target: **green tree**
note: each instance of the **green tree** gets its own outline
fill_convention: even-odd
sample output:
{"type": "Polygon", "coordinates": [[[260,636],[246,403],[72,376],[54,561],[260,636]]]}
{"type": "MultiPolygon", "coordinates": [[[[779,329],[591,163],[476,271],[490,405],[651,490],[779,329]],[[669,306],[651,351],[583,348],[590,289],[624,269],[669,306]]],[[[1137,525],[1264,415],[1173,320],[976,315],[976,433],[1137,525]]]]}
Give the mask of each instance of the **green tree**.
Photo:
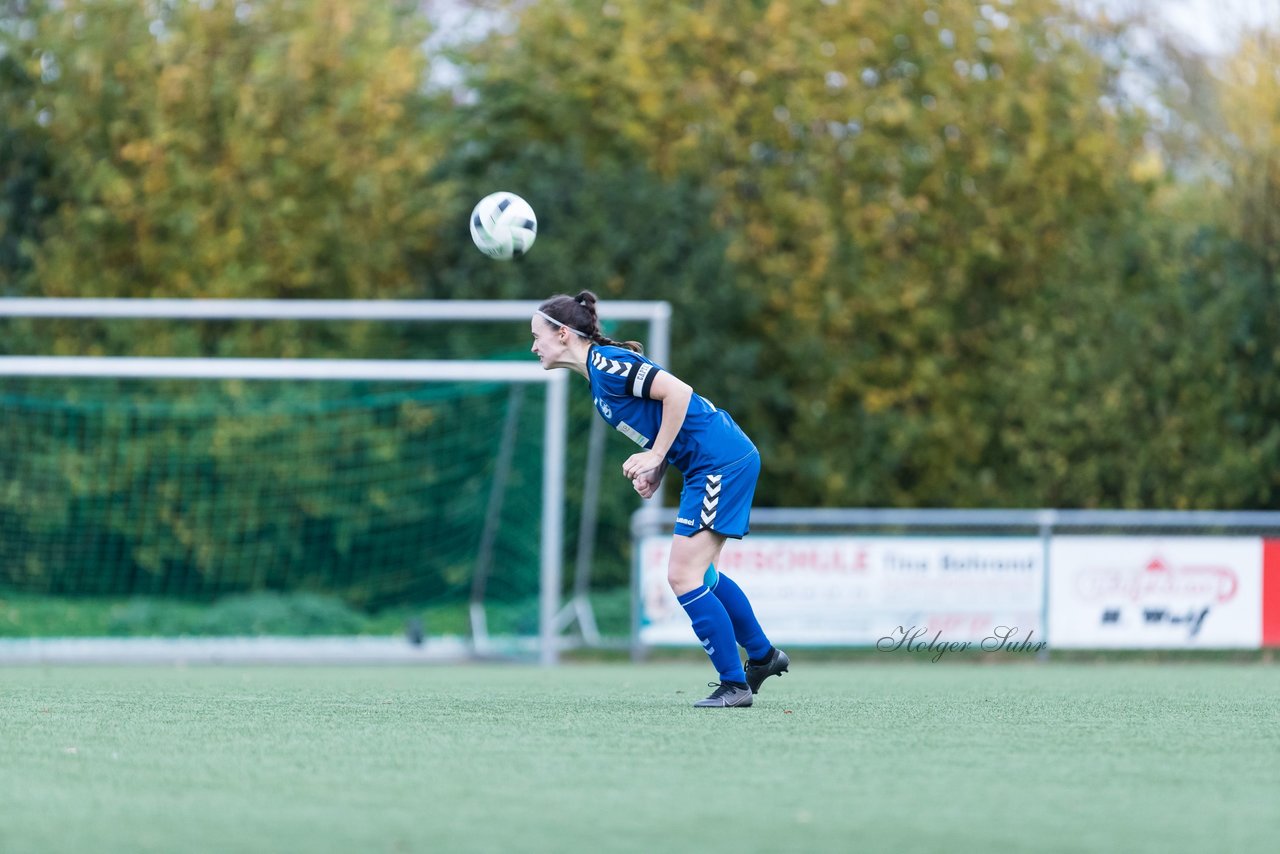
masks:
{"type": "Polygon", "coordinates": [[[426,103],[422,98],[424,20],[410,5],[272,0],[250,4],[149,3],[131,0],[69,2],[33,16],[38,27],[21,60],[37,83],[26,106],[25,127],[57,152],[53,180],[62,202],[35,259],[41,291],[48,295],[218,297],[367,297],[403,294],[410,285],[404,257],[431,233],[433,200],[420,180],[440,156],[438,143],[421,131],[426,103]]]}
{"type": "MultiPolygon", "coordinates": [[[[1095,50],[1123,58],[1128,88],[1153,107],[1157,119],[1147,131],[1147,154],[1140,171],[1156,185],[1139,222],[1112,236],[1106,245],[1128,247],[1122,259],[1130,301],[1097,310],[1089,347],[1078,358],[1120,368],[1104,375],[1111,418],[1130,424],[1142,442],[1109,442],[1088,466],[1075,467],[1085,481],[1105,473],[1107,489],[1079,482],[1080,494],[1113,495],[1130,506],[1275,508],[1280,497],[1280,435],[1274,330],[1277,326],[1275,250],[1269,231],[1275,227],[1276,161],[1271,153],[1280,133],[1275,69],[1280,61],[1279,18],[1233,35],[1224,53],[1203,53],[1161,30],[1159,20],[1139,17],[1095,30],[1095,50]]],[[[1096,416],[1092,424],[1097,436],[1123,435],[1117,429],[1101,430],[1096,416]]]]}
{"type": "Polygon", "coordinates": [[[1217,192],[1203,182],[1189,191],[1197,199],[1218,197],[1223,225],[1232,242],[1222,251],[1226,280],[1219,282],[1228,307],[1223,320],[1229,324],[1231,349],[1224,361],[1235,406],[1226,415],[1231,430],[1248,453],[1250,499],[1258,506],[1276,507],[1280,500],[1280,350],[1276,332],[1280,327],[1280,31],[1280,15],[1273,15],[1269,22],[1241,34],[1236,51],[1213,70],[1223,131],[1207,139],[1210,156],[1228,171],[1217,192]]]}
{"type": "Polygon", "coordinates": [[[44,192],[43,185],[48,179],[52,157],[43,143],[43,134],[28,128],[21,111],[35,89],[35,82],[19,57],[34,28],[34,22],[18,8],[10,8],[10,4],[0,3],[0,295],[18,295],[33,286],[30,274],[33,267],[32,252],[39,239],[42,223],[52,210],[52,201],[44,192]]]}
{"type": "MultiPolygon", "coordinates": [[[[1102,307],[1155,282],[1127,277],[1126,246],[1098,249],[1128,228],[1145,247],[1143,210],[1156,188],[1145,169],[1147,117],[1115,96],[1117,70],[1081,41],[1089,27],[1054,0],[977,6],[960,0],[902,4],[786,4],[723,0],[674,9],[652,2],[598,4],[563,0],[520,6],[517,27],[486,42],[470,57],[475,88],[502,108],[486,134],[517,146],[522,139],[581,146],[589,162],[638,157],[663,180],[686,180],[713,193],[712,225],[725,234],[733,275],[696,292],[711,305],[729,301],[745,309],[722,317],[712,310],[683,314],[680,343],[695,336],[744,355],[689,377],[720,395],[766,451],[764,500],[784,504],[998,504],[1119,502],[1120,494],[1048,489],[1045,477],[1023,482],[1008,460],[1024,452],[1011,424],[1032,422],[1036,441],[1059,449],[1059,432],[1031,417],[1046,403],[1009,389],[1022,371],[1053,377],[1060,348],[1027,346],[1035,338],[1088,349],[1061,311],[1077,303],[1102,307]]],[[[627,296],[672,296],[666,282],[630,279],[623,286],[627,296]]]]}

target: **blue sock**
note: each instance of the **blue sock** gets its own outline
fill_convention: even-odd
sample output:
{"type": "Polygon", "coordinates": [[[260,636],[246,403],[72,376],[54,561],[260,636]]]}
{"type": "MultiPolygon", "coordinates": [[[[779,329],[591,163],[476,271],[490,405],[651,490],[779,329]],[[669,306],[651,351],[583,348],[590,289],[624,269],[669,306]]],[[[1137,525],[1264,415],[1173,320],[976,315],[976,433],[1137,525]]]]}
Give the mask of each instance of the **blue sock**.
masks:
{"type": "Polygon", "coordinates": [[[746,649],[749,658],[758,661],[766,657],[772,648],[757,619],[746,595],[737,584],[728,577],[717,571],[713,564],[704,576],[707,586],[720,601],[729,615],[737,642],[746,649]]]}
{"type": "Polygon", "coordinates": [[[677,597],[679,602],[690,617],[696,635],[703,645],[722,682],[746,682],[745,672],[738,651],[731,619],[718,598],[710,593],[709,589],[704,585],[677,597]]]}

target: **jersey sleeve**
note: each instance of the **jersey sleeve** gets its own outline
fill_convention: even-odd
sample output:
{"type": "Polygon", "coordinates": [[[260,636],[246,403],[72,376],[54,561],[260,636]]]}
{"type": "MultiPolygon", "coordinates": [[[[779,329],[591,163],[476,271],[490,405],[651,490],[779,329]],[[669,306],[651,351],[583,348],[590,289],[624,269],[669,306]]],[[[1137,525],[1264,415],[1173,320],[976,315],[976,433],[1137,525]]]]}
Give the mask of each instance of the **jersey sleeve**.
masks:
{"type": "Polygon", "coordinates": [[[657,365],[638,355],[629,352],[611,357],[593,351],[591,361],[599,385],[608,393],[615,396],[627,396],[651,400],[651,391],[655,380],[661,370],[657,365]]]}

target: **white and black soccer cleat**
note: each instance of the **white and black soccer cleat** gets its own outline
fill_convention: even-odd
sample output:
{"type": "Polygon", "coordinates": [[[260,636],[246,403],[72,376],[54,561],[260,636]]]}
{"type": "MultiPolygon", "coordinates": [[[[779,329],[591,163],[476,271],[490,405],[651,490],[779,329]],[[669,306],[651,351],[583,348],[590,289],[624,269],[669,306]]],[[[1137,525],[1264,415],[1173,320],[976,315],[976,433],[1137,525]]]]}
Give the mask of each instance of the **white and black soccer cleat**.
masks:
{"type": "Polygon", "coordinates": [[[707,684],[715,689],[709,697],[693,704],[695,707],[710,708],[743,707],[750,707],[753,702],[753,694],[748,685],[741,683],[727,682],[717,683],[713,682],[707,684]]]}

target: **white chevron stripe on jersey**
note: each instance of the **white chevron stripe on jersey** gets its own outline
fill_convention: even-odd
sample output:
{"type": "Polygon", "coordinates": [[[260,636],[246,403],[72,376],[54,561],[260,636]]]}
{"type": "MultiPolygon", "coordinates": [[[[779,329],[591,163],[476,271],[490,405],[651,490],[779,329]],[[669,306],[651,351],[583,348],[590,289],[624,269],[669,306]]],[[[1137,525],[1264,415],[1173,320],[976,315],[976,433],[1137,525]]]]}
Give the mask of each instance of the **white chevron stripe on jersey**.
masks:
{"type": "Polygon", "coordinates": [[[592,353],[592,363],[594,367],[607,373],[614,375],[628,376],[634,363],[624,363],[620,361],[609,359],[598,353],[592,353]]]}

